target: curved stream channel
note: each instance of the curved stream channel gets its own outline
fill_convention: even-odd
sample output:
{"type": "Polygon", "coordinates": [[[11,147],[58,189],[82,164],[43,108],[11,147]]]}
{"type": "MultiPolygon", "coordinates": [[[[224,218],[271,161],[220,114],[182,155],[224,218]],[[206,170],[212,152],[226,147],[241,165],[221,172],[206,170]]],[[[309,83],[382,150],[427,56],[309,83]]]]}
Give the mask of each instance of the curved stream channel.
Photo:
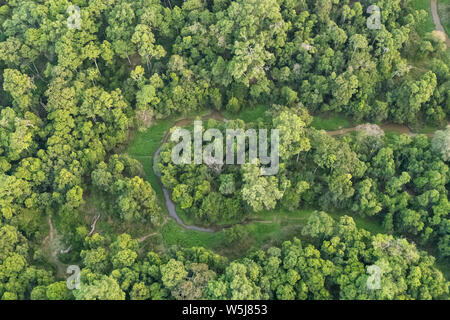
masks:
{"type": "MultiPolygon", "coordinates": [[[[229,226],[223,226],[215,229],[211,228],[201,227],[193,225],[186,225],[183,221],[178,215],[176,211],[176,206],[172,200],[170,192],[164,186],[161,181],[161,173],[157,166],[160,153],[163,145],[169,138],[170,134],[170,128],[165,134],[163,139],[160,145],[157,150],[153,156],[153,173],[158,177],[158,182],[161,186],[165,200],[165,204],[169,213],[169,216],[173,218],[179,225],[186,229],[191,230],[202,232],[207,232],[211,233],[223,230],[229,226]]],[[[175,126],[184,126],[188,124],[194,120],[192,119],[184,118],[177,121],[173,124],[171,128],[175,126]]],[[[221,121],[225,118],[219,113],[214,111],[205,117],[207,119],[212,118],[221,121]]]]}
{"type": "Polygon", "coordinates": [[[165,202],[165,204],[168,210],[170,217],[174,218],[177,223],[186,229],[198,231],[203,232],[214,232],[217,231],[210,228],[199,227],[194,225],[186,225],[178,215],[176,211],[176,207],[170,196],[169,191],[162,184],[161,179],[160,181],[161,173],[157,167],[158,160],[162,146],[166,142],[169,135],[167,134],[163,140],[161,144],[155,153],[153,157],[153,170],[158,179],[163,191],[165,202]]]}
{"type": "MultiPolygon", "coordinates": [[[[228,228],[231,226],[224,226],[213,228],[209,228],[192,225],[186,225],[176,212],[176,204],[172,201],[170,192],[164,186],[161,181],[161,173],[157,166],[162,147],[169,137],[170,128],[166,133],[159,147],[153,156],[153,172],[157,177],[162,189],[166,206],[170,216],[181,226],[186,229],[202,232],[207,232],[211,233],[220,231],[228,228]]],[[[401,134],[406,134],[412,136],[417,134],[412,133],[408,127],[404,125],[390,124],[384,124],[379,127],[384,130],[397,132],[401,134]]],[[[360,129],[357,125],[356,127],[348,128],[332,131],[327,131],[328,134],[332,136],[345,134],[360,129]]],[[[194,120],[185,118],[177,121],[172,127],[177,126],[183,126],[188,124],[194,120]]],[[[223,116],[216,112],[214,112],[206,116],[206,118],[213,118],[217,120],[224,120],[223,116]]],[[[252,222],[248,220],[242,223],[252,222]]],[[[432,137],[433,133],[427,135],[432,137]]]]}
{"type": "Polygon", "coordinates": [[[441,31],[445,36],[445,41],[447,45],[447,47],[450,47],[450,40],[449,35],[447,35],[445,30],[441,23],[440,18],[438,12],[438,0],[430,0],[431,14],[433,15],[431,15],[436,28],[436,30],[441,31]]]}

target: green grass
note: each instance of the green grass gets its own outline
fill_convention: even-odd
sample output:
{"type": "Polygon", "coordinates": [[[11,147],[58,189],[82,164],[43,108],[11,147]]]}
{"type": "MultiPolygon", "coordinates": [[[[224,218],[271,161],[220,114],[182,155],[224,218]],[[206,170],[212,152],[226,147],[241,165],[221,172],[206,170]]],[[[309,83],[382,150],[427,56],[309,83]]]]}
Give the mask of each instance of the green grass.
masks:
{"type": "MultiPolygon", "coordinates": [[[[316,210],[314,209],[298,209],[293,211],[289,211],[281,209],[271,211],[267,211],[260,213],[254,215],[253,218],[259,217],[260,219],[267,220],[271,220],[276,221],[282,225],[284,224],[288,224],[292,225],[297,224],[303,224],[307,222],[308,218],[314,214],[316,210]]],[[[353,215],[349,213],[343,212],[326,212],[336,220],[345,215],[351,216],[355,222],[358,228],[362,228],[374,234],[381,233],[386,233],[383,227],[377,220],[370,218],[365,218],[358,216],[353,215]]]]}
{"type": "Polygon", "coordinates": [[[143,132],[137,132],[132,143],[128,147],[126,151],[129,154],[135,156],[151,156],[155,153],[159,146],[161,141],[163,138],[166,131],[170,128],[172,121],[168,119],[164,119],[166,120],[161,120],[143,132]]]}
{"type": "Polygon", "coordinates": [[[345,215],[351,216],[355,222],[356,226],[361,229],[364,229],[368,231],[373,235],[381,233],[386,233],[385,229],[384,228],[376,219],[372,218],[356,216],[349,213],[348,213],[327,212],[328,214],[336,220],[345,215]]]}
{"type": "Polygon", "coordinates": [[[431,134],[435,132],[435,131],[439,129],[439,128],[435,126],[426,125],[424,126],[423,127],[419,129],[419,133],[422,134],[431,134]]]}
{"type": "Polygon", "coordinates": [[[446,31],[447,35],[450,36],[450,0],[439,0],[438,3],[438,12],[441,22],[441,23],[446,31]]]}
{"type": "MultiPolygon", "coordinates": [[[[244,226],[249,232],[252,242],[252,248],[260,248],[269,245],[279,245],[286,240],[292,239],[294,236],[301,239],[301,230],[311,216],[315,214],[316,210],[312,209],[301,209],[290,211],[279,209],[278,210],[266,211],[252,215],[251,218],[264,220],[262,221],[254,222],[244,226]],[[273,223],[266,223],[271,220],[273,223]]],[[[374,219],[364,218],[345,213],[332,212],[328,213],[333,219],[337,220],[346,214],[352,217],[357,227],[364,229],[374,234],[385,233],[384,229],[380,223],[374,219]]]]}
{"type": "Polygon", "coordinates": [[[250,250],[260,248],[267,244],[281,244],[282,241],[290,239],[294,236],[299,237],[299,233],[294,231],[298,231],[306,220],[302,219],[302,223],[293,225],[286,220],[281,220],[273,223],[268,223],[264,221],[256,221],[243,225],[249,236],[236,244],[230,246],[226,244],[226,235],[223,230],[213,233],[201,232],[185,229],[178,225],[175,221],[171,220],[162,228],[162,239],[165,246],[177,245],[183,247],[201,246],[219,253],[230,258],[235,258],[243,256],[250,250]],[[292,230],[287,230],[286,225],[292,230]]]}
{"type": "Polygon", "coordinates": [[[425,10],[428,14],[428,15],[425,20],[422,24],[418,26],[418,33],[422,36],[428,32],[434,31],[435,27],[435,26],[432,19],[430,5],[430,0],[412,0],[411,2],[415,9],[418,10],[425,10]]]}
{"type": "Polygon", "coordinates": [[[254,219],[269,220],[278,220],[276,221],[292,219],[302,220],[306,221],[315,211],[314,209],[301,209],[290,211],[283,209],[277,209],[275,210],[258,212],[251,215],[250,218],[254,219]]]}
{"type": "Polygon", "coordinates": [[[156,193],[162,208],[166,211],[164,204],[164,198],[161,186],[157,177],[153,171],[153,155],[157,150],[166,132],[171,126],[173,122],[173,119],[165,119],[158,122],[144,132],[137,132],[132,142],[128,147],[125,152],[137,160],[142,164],[147,180],[149,181],[156,193]]]}
{"type": "Polygon", "coordinates": [[[178,215],[181,219],[186,225],[194,225],[201,226],[201,223],[198,222],[193,215],[189,215],[184,209],[182,209],[180,205],[176,205],[176,208],[175,208],[178,215]]]}
{"type": "Polygon", "coordinates": [[[162,228],[161,232],[163,240],[165,246],[177,245],[183,247],[190,247],[199,246],[204,247],[208,249],[215,249],[221,246],[224,240],[224,233],[222,232],[211,233],[205,232],[200,232],[192,230],[185,229],[172,220],[169,220],[162,228]]]}
{"type": "Polygon", "coordinates": [[[250,219],[258,220],[243,225],[249,236],[241,242],[230,247],[226,243],[225,234],[223,230],[215,233],[207,233],[184,229],[171,219],[161,230],[163,242],[164,246],[178,245],[184,247],[201,246],[215,251],[231,258],[236,258],[245,255],[249,250],[258,249],[268,244],[274,245],[281,244],[282,241],[290,239],[294,236],[300,237],[299,231],[306,222],[309,216],[313,214],[314,210],[299,210],[295,212],[287,212],[279,209],[275,211],[267,211],[252,215],[250,219]]]}
{"type": "Polygon", "coordinates": [[[268,116],[264,113],[269,110],[269,106],[265,105],[259,105],[255,107],[246,108],[236,114],[231,113],[227,111],[223,112],[225,118],[230,119],[240,119],[247,123],[252,122],[260,118],[264,120],[268,120],[268,116]]]}
{"type": "Polygon", "coordinates": [[[281,224],[268,224],[259,222],[255,222],[244,226],[249,233],[253,241],[253,247],[259,248],[269,241],[272,241],[280,239],[283,236],[281,224]]]}
{"type": "Polygon", "coordinates": [[[319,130],[324,130],[331,131],[338,130],[342,128],[347,128],[352,126],[350,119],[342,115],[336,114],[335,115],[323,116],[322,115],[318,116],[314,116],[313,120],[311,124],[312,127],[319,130]]]}

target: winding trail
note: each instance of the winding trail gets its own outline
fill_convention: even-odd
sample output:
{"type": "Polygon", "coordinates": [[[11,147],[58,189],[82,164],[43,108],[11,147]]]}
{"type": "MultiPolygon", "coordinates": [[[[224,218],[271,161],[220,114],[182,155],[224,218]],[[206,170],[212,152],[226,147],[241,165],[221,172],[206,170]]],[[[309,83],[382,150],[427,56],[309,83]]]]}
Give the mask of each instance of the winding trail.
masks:
{"type": "MultiPolygon", "coordinates": [[[[169,216],[173,218],[179,225],[186,229],[191,230],[202,232],[213,233],[227,228],[227,226],[215,229],[211,228],[201,227],[193,225],[186,225],[183,221],[178,215],[176,211],[176,206],[172,200],[170,192],[163,185],[161,181],[161,173],[157,166],[160,153],[163,145],[169,138],[170,134],[170,128],[165,134],[163,139],[159,147],[153,156],[153,170],[154,174],[158,177],[158,181],[162,189],[165,201],[165,204],[169,213],[169,216]]],[[[220,121],[226,120],[220,113],[216,111],[212,111],[209,115],[203,117],[203,120],[210,119],[214,119],[220,121]]],[[[194,119],[184,118],[175,122],[172,127],[177,126],[184,126],[192,122],[194,119]]]]}
{"type": "Polygon", "coordinates": [[[158,232],[154,232],[154,233],[149,234],[138,239],[139,243],[140,243],[144,241],[148,238],[154,236],[158,234],[158,232]]]}
{"type": "Polygon", "coordinates": [[[438,0],[430,0],[430,4],[432,16],[433,21],[436,27],[436,30],[442,32],[445,36],[445,41],[447,45],[447,47],[450,47],[450,39],[442,25],[440,21],[440,18],[438,12],[438,0]]]}
{"type": "MultiPolygon", "coordinates": [[[[172,200],[170,192],[167,188],[165,188],[161,181],[161,173],[157,166],[161,150],[165,142],[169,139],[170,134],[170,128],[165,134],[163,139],[161,142],[159,147],[153,156],[153,171],[157,178],[160,185],[162,189],[165,201],[165,204],[169,213],[169,216],[175,220],[179,225],[186,229],[200,232],[213,233],[226,229],[233,227],[228,225],[212,228],[201,227],[194,225],[186,225],[176,212],[176,206],[172,200]]],[[[214,119],[220,121],[228,121],[223,116],[223,115],[216,111],[212,111],[209,115],[203,117],[203,120],[210,119],[214,119]]],[[[176,121],[172,127],[177,126],[184,126],[192,122],[193,119],[184,118],[176,121]]],[[[252,222],[272,223],[272,221],[266,221],[254,219],[255,220],[246,220],[240,224],[246,224],[252,222]]]]}
{"type": "MultiPolygon", "coordinates": [[[[384,132],[396,132],[402,134],[406,134],[413,137],[414,136],[418,135],[420,133],[414,133],[405,125],[390,123],[386,123],[379,126],[378,127],[384,132]]],[[[369,125],[373,125],[371,124],[363,124],[354,127],[348,128],[343,128],[338,130],[326,131],[328,135],[333,136],[341,135],[349,133],[355,131],[364,130],[364,126],[369,125]]],[[[434,133],[427,133],[426,135],[431,138],[434,134],[434,133]]]]}
{"type": "Polygon", "coordinates": [[[68,265],[65,264],[59,261],[57,254],[60,249],[60,245],[59,238],[57,231],[54,227],[52,222],[51,217],[48,217],[49,233],[43,240],[43,245],[47,248],[46,251],[48,251],[48,261],[56,267],[56,276],[60,279],[64,279],[66,270],[68,265]]]}
{"type": "MultiPolygon", "coordinates": [[[[153,156],[153,171],[157,178],[162,189],[167,209],[170,217],[174,219],[180,226],[186,229],[202,232],[213,233],[228,228],[232,226],[225,226],[213,228],[209,228],[192,225],[186,225],[176,212],[176,204],[172,201],[170,191],[164,187],[161,181],[161,173],[157,165],[162,147],[169,138],[170,128],[165,134],[161,142],[159,147],[153,156]]],[[[410,129],[406,126],[397,124],[387,123],[381,125],[380,128],[384,131],[393,131],[411,136],[417,135],[416,133],[412,133],[410,129]]],[[[331,131],[327,131],[327,135],[333,136],[342,135],[354,131],[363,130],[361,125],[354,127],[331,131]]],[[[177,126],[184,126],[193,121],[192,119],[184,118],[175,122],[172,127],[177,126]]],[[[205,118],[213,118],[217,120],[226,120],[219,112],[213,112],[205,118]]],[[[263,223],[271,223],[274,221],[254,220],[263,223]]],[[[153,236],[154,234],[149,235],[141,238],[140,242],[145,240],[148,236],[153,236]]],[[[426,135],[430,137],[435,133],[431,133],[426,135]]],[[[252,221],[245,221],[244,224],[251,222],[252,221]]]]}

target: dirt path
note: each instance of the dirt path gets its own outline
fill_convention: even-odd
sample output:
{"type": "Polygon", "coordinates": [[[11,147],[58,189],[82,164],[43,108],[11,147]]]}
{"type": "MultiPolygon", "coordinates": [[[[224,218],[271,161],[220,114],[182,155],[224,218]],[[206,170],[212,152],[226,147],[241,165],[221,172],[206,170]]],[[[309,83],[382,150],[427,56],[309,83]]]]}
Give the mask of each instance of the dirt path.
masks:
{"type": "MultiPolygon", "coordinates": [[[[399,124],[391,123],[384,123],[377,127],[384,132],[395,132],[401,134],[405,134],[409,136],[414,137],[420,133],[414,133],[410,130],[408,126],[399,124]]],[[[378,126],[376,125],[368,123],[349,128],[344,128],[337,130],[330,131],[326,131],[328,135],[332,136],[343,135],[355,131],[361,130],[365,130],[365,126],[378,126]]],[[[424,134],[430,138],[434,136],[434,132],[430,133],[424,134]]],[[[441,129],[435,129],[438,130],[443,130],[441,129]]],[[[447,124],[450,125],[450,123],[447,124]]]]}
{"type": "Polygon", "coordinates": [[[436,27],[436,30],[443,32],[446,38],[446,41],[447,47],[450,47],[450,39],[442,25],[440,21],[440,18],[438,12],[438,0],[430,0],[430,2],[432,17],[434,23],[436,27]]]}
{"type": "Polygon", "coordinates": [[[66,270],[67,269],[67,265],[59,261],[59,260],[57,255],[61,245],[59,237],[50,217],[48,217],[49,233],[43,240],[43,244],[46,249],[44,251],[48,252],[48,261],[56,267],[56,277],[59,279],[64,279],[66,270]]]}
{"type": "Polygon", "coordinates": [[[138,239],[139,243],[143,242],[144,241],[148,238],[152,236],[154,236],[158,234],[158,232],[154,232],[154,233],[149,234],[138,239]]]}
{"type": "MultiPolygon", "coordinates": [[[[402,134],[406,134],[410,136],[414,136],[418,134],[416,133],[412,133],[410,129],[407,126],[403,125],[390,123],[386,123],[379,126],[379,128],[384,132],[388,131],[395,132],[402,134]]],[[[364,126],[369,124],[365,124],[349,128],[343,128],[338,130],[328,131],[327,132],[328,135],[333,136],[341,135],[360,130],[364,130],[364,126]]],[[[428,136],[432,136],[434,134],[427,134],[428,136]]]]}
{"type": "Polygon", "coordinates": [[[49,235],[48,235],[44,238],[43,243],[46,243],[48,241],[52,242],[54,238],[54,228],[50,217],[48,217],[49,230],[49,235]]]}

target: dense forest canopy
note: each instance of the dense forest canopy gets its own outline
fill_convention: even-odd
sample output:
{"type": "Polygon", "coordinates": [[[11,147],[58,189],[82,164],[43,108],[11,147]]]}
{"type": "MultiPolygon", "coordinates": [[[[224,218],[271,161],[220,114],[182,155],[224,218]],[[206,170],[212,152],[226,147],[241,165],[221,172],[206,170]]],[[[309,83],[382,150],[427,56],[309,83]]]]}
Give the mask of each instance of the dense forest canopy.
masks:
{"type": "Polygon", "coordinates": [[[0,299],[440,299],[448,297],[448,269],[450,265],[450,226],[448,194],[450,186],[450,54],[441,33],[422,30],[429,13],[415,9],[412,0],[185,0],[0,0],[0,239],[0,299]],[[176,124],[175,119],[199,117],[210,111],[220,115],[204,121],[205,129],[280,129],[280,171],[274,176],[261,176],[259,163],[218,167],[203,165],[176,165],[171,162],[172,141],[161,141],[173,124],[192,130],[190,122],[176,124]],[[213,228],[222,241],[214,249],[171,242],[167,229],[175,223],[167,215],[162,189],[167,189],[183,218],[198,226],[213,228]],[[433,128],[433,134],[395,134],[366,127],[346,135],[333,135],[314,126],[315,119],[336,114],[356,123],[388,123],[418,131],[433,128]],[[301,223],[290,239],[280,238],[260,244],[252,233],[252,221],[281,211],[301,223]],[[81,288],[71,291],[66,283],[68,265],[81,266],[81,288]],[[370,29],[367,24],[371,4],[381,8],[380,27],[370,29]],[[380,269],[380,288],[373,290],[367,287],[372,265],[380,269]],[[374,225],[383,232],[367,231],[363,223],[374,225]],[[161,142],[161,152],[155,164],[152,157],[161,142]],[[161,174],[160,180],[152,173],[155,167],[161,174]],[[238,252],[239,244],[252,244],[238,252]]]}

